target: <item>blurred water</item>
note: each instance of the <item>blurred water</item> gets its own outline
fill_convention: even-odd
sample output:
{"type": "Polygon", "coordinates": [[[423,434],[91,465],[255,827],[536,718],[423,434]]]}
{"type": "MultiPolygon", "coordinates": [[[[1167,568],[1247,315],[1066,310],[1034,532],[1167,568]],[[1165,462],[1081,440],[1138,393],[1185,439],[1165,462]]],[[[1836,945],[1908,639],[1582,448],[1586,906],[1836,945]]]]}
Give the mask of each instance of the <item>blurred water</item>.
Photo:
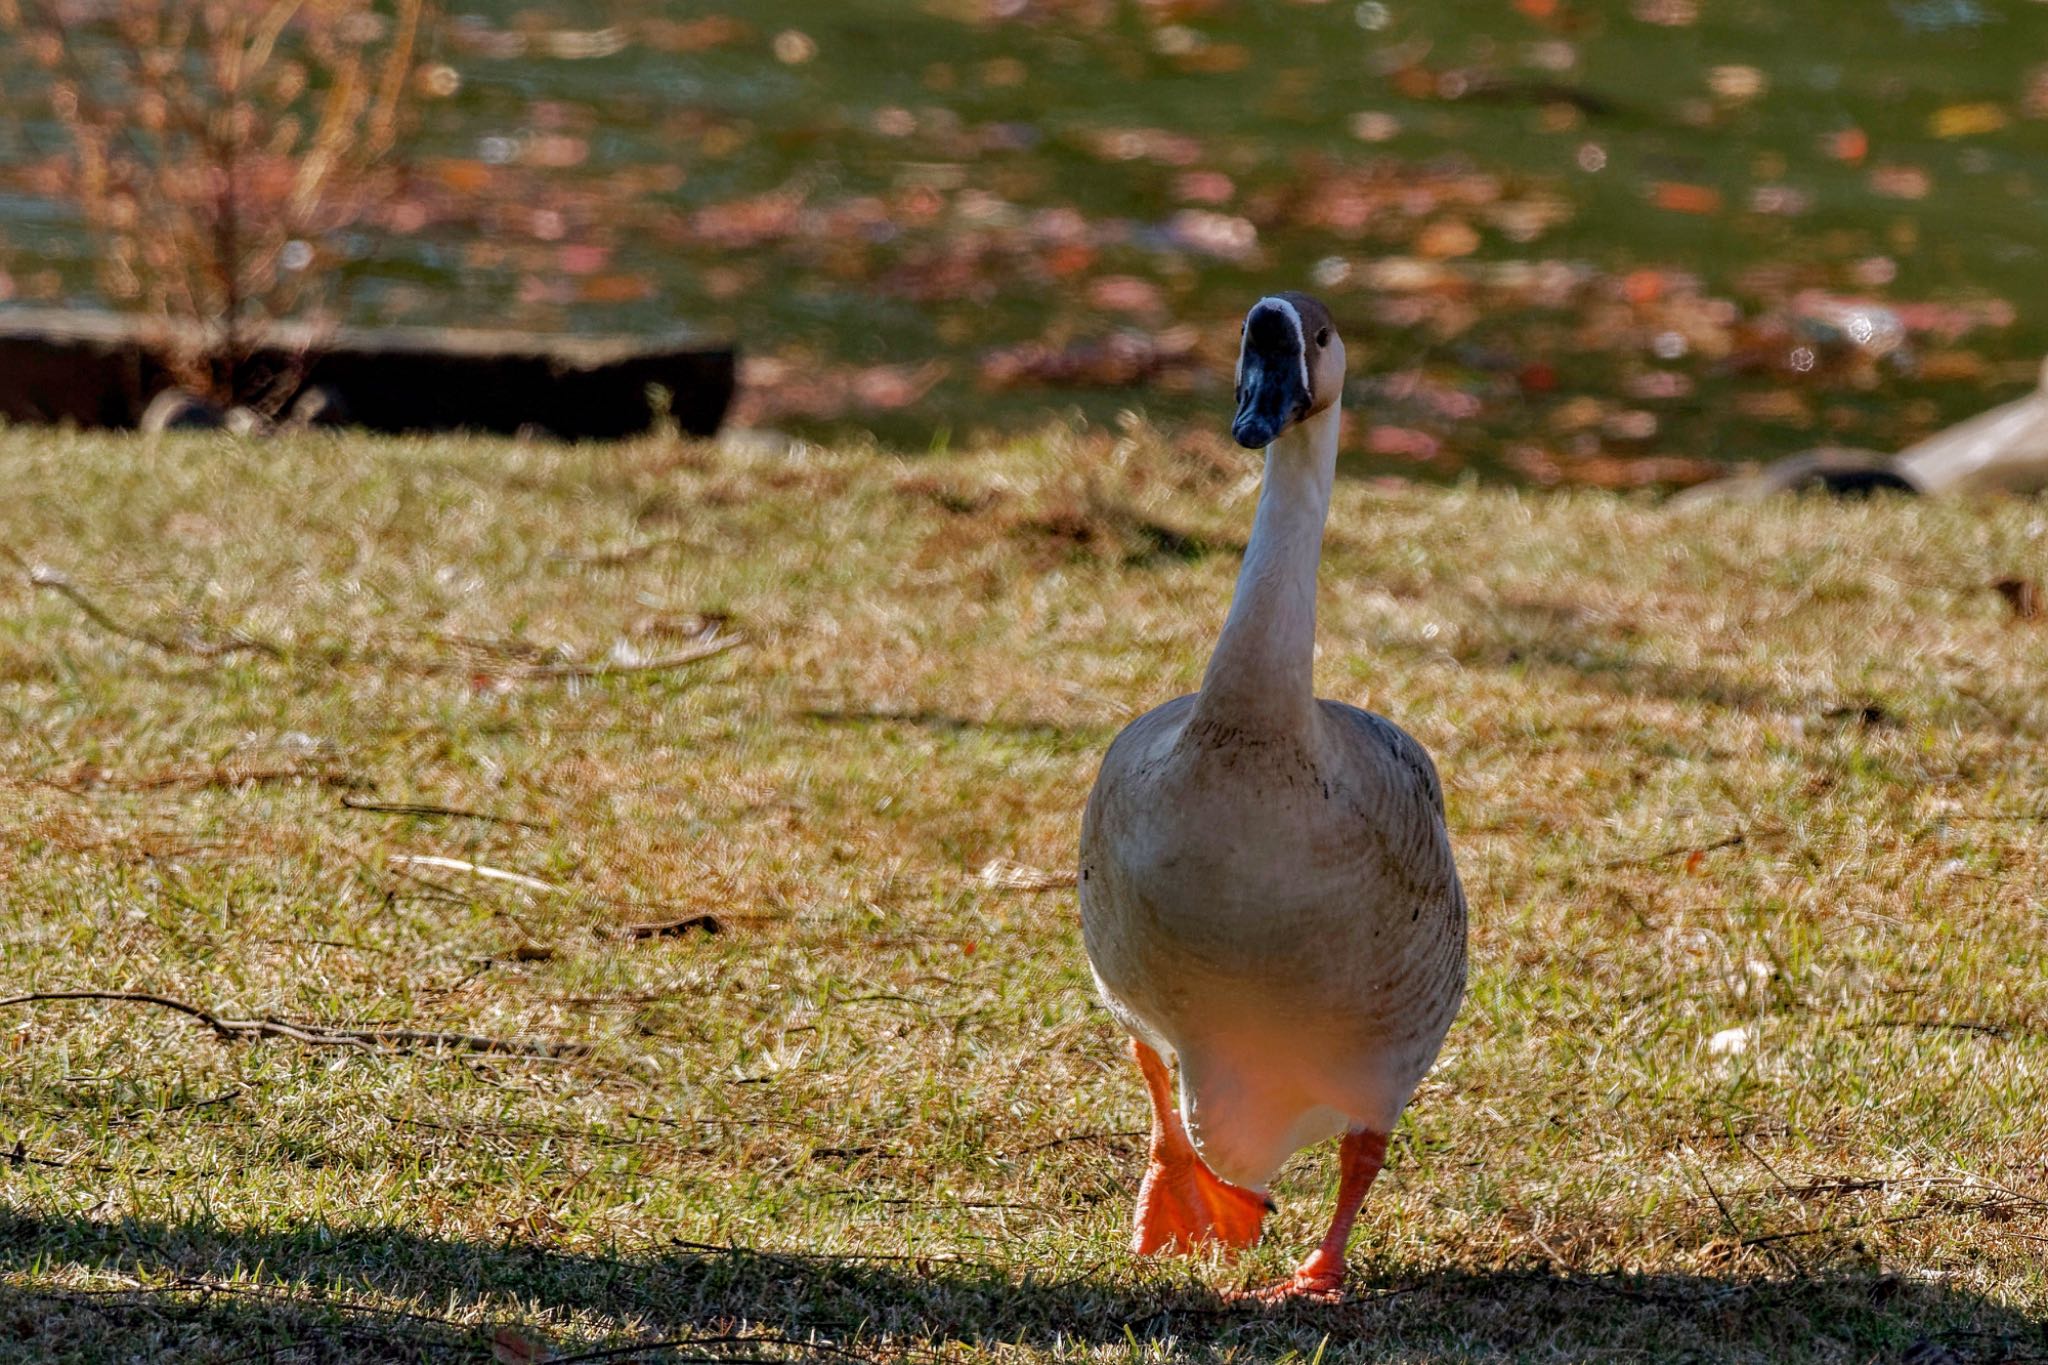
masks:
{"type": "MultiPolygon", "coordinates": [[[[1794,7],[1744,0],[1365,0],[752,0],[727,5],[575,0],[533,5],[459,3],[428,54],[460,74],[456,94],[424,106],[412,202],[356,241],[349,305],[365,320],[653,333],[683,322],[738,339],[759,365],[747,416],[796,428],[867,427],[909,447],[1066,414],[1101,423],[1134,406],[1167,423],[1221,424],[1238,313],[1266,289],[1313,286],[1331,298],[1351,345],[1354,464],[1435,478],[1473,467],[1514,477],[1624,482],[1826,442],[1892,448],[2015,391],[2048,348],[2041,253],[2048,217],[2048,6],[2033,0],[1819,0],[1794,7]]],[[[90,297],[92,246],[25,186],[35,159],[62,148],[15,56],[0,56],[0,220],[14,296],[90,297]]]]}

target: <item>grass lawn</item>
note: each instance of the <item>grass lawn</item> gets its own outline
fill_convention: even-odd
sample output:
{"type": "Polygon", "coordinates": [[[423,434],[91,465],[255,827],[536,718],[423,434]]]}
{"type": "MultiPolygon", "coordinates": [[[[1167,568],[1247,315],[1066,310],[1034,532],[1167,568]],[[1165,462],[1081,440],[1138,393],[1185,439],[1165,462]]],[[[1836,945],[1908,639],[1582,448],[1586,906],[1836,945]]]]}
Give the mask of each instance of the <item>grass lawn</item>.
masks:
{"type": "Polygon", "coordinates": [[[2048,1361],[2047,626],[2016,621],[1991,581],[2048,570],[2039,504],[1803,503],[1679,512],[1612,496],[1341,486],[1323,575],[1320,690],[1391,713],[1437,755],[1474,918],[1472,993],[1404,1125],[1352,1246],[1353,1302],[1275,1312],[1223,1306],[1215,1290],[1277,1275],[1321,1234],[1334,1174],[1328,1150],[1287,1168],[1268,1244],[1240,1262],[1137,1262],[1123,1248],[1146,1116],[1140,1084],[1087,982],[1070,879],[1079,812],[1102,748],[1131,715],[1194,685],[1223,612],[1256,489],[1249,463],[1220,449],[1170,450],[1141,430],[900,462],[864,451],[639,444],[92,438],[15,430],[0,451],[0,992],[147,991],[211,1011],[227,1031],[145,1001],[39,1001],[0,1007],[0,1359],[30,1361],[738,1360],[1573,1360],[2048,1361]],[[537,1045],[533,1055],[392,1031],[537,1045]]]}

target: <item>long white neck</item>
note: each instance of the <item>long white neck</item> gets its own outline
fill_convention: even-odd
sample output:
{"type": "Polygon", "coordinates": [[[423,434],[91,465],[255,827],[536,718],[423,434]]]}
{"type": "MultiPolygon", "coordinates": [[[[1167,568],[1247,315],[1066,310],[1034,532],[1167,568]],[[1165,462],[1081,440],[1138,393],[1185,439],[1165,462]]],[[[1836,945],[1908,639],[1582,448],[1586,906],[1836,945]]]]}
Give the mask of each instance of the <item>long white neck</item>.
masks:
{"type": "Polygon", "coordinates": [[[1306,736],[1312,729],[1316,712],[1313,685],[1317,572],[1334,479],[1340,421],[1339,404],[1334,404],[1285,432],[1267,448],[1264,476],[1253,528],[1225,625],[1207,668],[1192,723],[1203,732],[1280,732],[1306,736]]]}

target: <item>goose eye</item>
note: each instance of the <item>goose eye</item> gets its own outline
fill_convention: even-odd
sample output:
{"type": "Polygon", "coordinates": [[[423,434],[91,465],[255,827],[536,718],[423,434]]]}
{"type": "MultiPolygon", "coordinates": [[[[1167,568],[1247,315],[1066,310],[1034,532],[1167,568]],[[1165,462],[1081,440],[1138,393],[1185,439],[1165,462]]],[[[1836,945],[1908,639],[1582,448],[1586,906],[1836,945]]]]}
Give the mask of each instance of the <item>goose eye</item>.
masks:
{"type": "Polygon", "coordinates": [[[1327,326],[1318,330],[1315,339],[1315,343],[1319,348],[1325,347],[1329,344],[1330,336],[1330,330],[1327,326]]]}

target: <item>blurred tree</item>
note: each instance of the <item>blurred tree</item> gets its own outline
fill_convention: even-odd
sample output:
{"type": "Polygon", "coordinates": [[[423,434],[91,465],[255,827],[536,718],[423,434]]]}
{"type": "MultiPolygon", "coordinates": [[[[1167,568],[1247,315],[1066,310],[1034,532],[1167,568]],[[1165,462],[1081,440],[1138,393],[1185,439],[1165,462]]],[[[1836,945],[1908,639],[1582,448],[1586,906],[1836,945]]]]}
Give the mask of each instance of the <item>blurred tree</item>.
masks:
{"type": "Polygon", "coordinates": [[[106,24],[84,24],[73,0],[0,0],[0,25],[49,76],[49,105],[68,142],[60,189],[100,244],[100,283],[110,299],[168,321],[174,361],[190,388],[223,401],[263,399],[246,391],[245,362],[271,321],[319,316],[339,287],[348,255],[339,239],[350,230],[372,230],[402,181],[401,152],[414,115],[413,60],[431,0],[256,0],[116,0],[106,24]]]}

